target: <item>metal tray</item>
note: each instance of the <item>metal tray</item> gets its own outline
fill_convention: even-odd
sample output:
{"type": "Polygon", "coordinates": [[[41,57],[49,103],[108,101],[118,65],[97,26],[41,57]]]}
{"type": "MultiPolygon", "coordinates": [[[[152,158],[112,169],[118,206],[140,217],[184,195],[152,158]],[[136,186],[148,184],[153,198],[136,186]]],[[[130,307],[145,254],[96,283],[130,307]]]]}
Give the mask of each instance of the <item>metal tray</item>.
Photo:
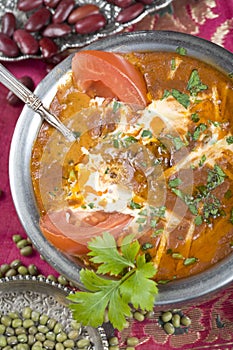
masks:
{"type": "MultiPolygon", "coordinates": [[[[0,316],[8,313],[12,311],[21,313],[23,309],[28,306],[34,310],[47,315],[51,318],[53,318],[62,324],[63,328],[67,331],[70,329],[72,320],[73,320],[71,311],[68,307],[69,302],[66,297],[72,292],[69,288],[64,287],[47,279],[27,275],[29,276],[18,276],[0,279],[0,316]]],[[[90,339],[90,344],[88,350],[108,350],[108,343],[105,331],[103,327],[93,328],[88,326],[86,327],[81,327],[80,336],[90,339]]]]}
{"type": "MultiPolygon", "coordinates": [[[[107,25],[101,30],[97,32],[87,35],[83,35],[75,33],[74,32],[63,37],[57,38],[54,40],[59,48],[59,54],[63,53],[80,48],[97,40],[97,39],[106,37],[123,31],[123,29],[142,20],[145,16],[154,12],[158,11],[163,8],[169,5],[173,0],[155,0],[149,5],[145,5],[144,10],[141,14],[134,19],[130,21],[123,24],[116,21],[117,16],[121,10],[121,8],[110,3],[104,0],[92,0],[91,3],[97,5],[100,9],[107,19],[107,25]]],[[[26,22],[29,16],[33,12],[22,12],[17,9],[17,0],[0,0],[0,19],[5,12],[11,12],[15,15],[17,23],[17,28],[22,28],[26,22]]],[[[36,58],[40,59],[44,57],[39,53],[36,55],[27,55],[21,54],[16,57],[9,57],[0,52],[0,60],[5,61],[19,61],[25,59],[32,58],[36,58]]],[[[91,2],[88,0],[75,0],[76,5],[83,5],[91,2]]]]}

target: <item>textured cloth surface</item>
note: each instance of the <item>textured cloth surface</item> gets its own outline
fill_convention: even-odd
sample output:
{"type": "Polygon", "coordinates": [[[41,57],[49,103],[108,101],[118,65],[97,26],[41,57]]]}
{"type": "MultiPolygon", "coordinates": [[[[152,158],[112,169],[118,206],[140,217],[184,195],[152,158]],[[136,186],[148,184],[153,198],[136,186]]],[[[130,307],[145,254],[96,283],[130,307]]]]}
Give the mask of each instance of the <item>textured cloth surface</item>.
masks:
{"type": "MultiPolygon", "coordinates": [[[[159,312],[155,310],[154,319],[140,323],[133,322],[128,329],[123,331],[119,336],[123,345],[124,339],[130,335],[137,335],[140,340],[137,350],[178,349],[233,349],[233,284],[216,294],[208,301],[189,307],[184,306],[182,311],[192,319],[192,324],[187,334],[169,336],[163,331],[158,322],[159,312]]],[[[224,47],[233,53],[233,0],[174,0],[172,4],[159,13],[148,16],[139,23],[127,29],[127,31],[142,30],[174,30],[192,34],[204,38],[224,47]]],[[[8,263],[17,258],[21,259],[25,265],[35,263],[43,275],[53,274],[57,275],[56,271],[44,261],[40,257],[36,251],[31,257],[22,257],[12,240],[12,234],[20,234],[27,237],[15,211],[10,192],[8,168],[8,159],[11,140],[15,125],[23,107],[10,107],[6,101],[7,89],[0,84],[0,188],[3,193],[0,199],[0,264],[8,263]]],[[[7,68],[18,78],[30,74],[36,86],[47,73],[47,65],[41,61],[28,60],[16,63],[6,63],[7,68]]]]}

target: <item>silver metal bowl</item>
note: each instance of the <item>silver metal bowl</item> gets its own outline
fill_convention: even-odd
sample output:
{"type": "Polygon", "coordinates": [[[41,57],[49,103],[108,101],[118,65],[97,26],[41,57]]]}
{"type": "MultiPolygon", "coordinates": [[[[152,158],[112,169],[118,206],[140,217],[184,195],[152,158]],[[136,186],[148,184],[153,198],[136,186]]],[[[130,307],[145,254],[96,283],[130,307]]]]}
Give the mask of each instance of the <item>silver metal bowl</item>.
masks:
{"type": "MultiPolygon", "coordinates": [[[[55,269],[82,288],[79,276],[80,267],[69,258],[59,251],[46,240],[42,234],[39,227],[39,215],[33,191],[30,170],[30,163],[32,147],[42,123],[41,118],[27,107],[24,108],[15,129],[11,146],[9,166],[10,183],[13,199],[17,212],[22,224],[31,240],[38,250],[55,269]]],[[[86,49],[105,50],[119,52],[142,51],[174,51],[179,46],[187,49],[188,54],[217,67],[220,70],[228,74],[233,71],[233,54],[222,48],[205,40],[187,34],[165,31],[142,31],[114,36],[98,41],[84,48],[86,49]]],[[[159,287],[159,294],[155,304],[159,305],[167,305],[188,302],[201,297],[205,297],[233,281],[233,255],[231,255],[204,272],[194,276],[176,281],[159,287]]],[[[52,70],[38,86],[35,92],[42,100],[45,105],[48,107],[62,78],[71,67],[71,61],[73,56],[71,55],[52,70]]]]}

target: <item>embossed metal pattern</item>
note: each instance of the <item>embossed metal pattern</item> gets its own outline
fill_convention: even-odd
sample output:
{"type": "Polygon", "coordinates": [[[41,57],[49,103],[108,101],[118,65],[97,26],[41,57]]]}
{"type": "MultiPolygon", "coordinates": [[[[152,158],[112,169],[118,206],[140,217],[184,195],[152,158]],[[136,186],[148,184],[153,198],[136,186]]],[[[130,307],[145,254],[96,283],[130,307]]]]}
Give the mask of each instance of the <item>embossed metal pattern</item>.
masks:
{"type": "MultiPolygon", "coordinates": [[[[73,32],[63,37],[58,38],[54,39],[59,48],[59,53],[63,53],[67,50],[72,50],[80,48],[97,40],[97,39],[106,37],[115,34],[122,32],[125,28],[137,23],[143,19],[146,15],[151,14],[162,9],[170,4],[173,0],[155,0],[149,5],[145,5],[143,12],[138,16],[134,19],[130,21],[123,24],[116,21],[117,16],[121,10],[121,8],[112,4],[111,4],[104,0],[92,0],[91,3],[97,5],[105,16],[107,20],[107,24],[104,28],[99,31],[95,33],[84,35],[73,32]]],[[[11,12],[15,15],[16,19],[17,28],[23,28],[24,24],[27,20],[29,16],[32,12],[26,13],[17,9],[17,0],[0,0],[0,18],[6,12],[11,12]]],[[[33,58],[42,58],[42,56],[39,52],[37,55],[27,55],[21,54],[16,57],[8,57],[0,52],[0,60],[5,61],[19,61],[24,59],[33,58]]],[[[82,5],[90,3],[90,0],[75,0],[76,5],[82,5]]]]}
{"type": "MultiPolygon", "coordinates": [[[[12,311],[21,313],[24,307],[30,307],[34,310],[47,315],[52,318],[61,323],[65,331],[67,331],[71,328],[72,314],[68,306],[68,301],[65,297],[72,291],[65,287],[60,285],[42,277],[29,276],[21,276],[17,276],[0,279],[0,315],[6,314],[12,311]]],[[[88,327],[82,327],[80,331],[80,336],[90,339],[91,343],[89,350],[108,350],[108,341],[104,329],[101,327],[96,328],[88,327]]]]}

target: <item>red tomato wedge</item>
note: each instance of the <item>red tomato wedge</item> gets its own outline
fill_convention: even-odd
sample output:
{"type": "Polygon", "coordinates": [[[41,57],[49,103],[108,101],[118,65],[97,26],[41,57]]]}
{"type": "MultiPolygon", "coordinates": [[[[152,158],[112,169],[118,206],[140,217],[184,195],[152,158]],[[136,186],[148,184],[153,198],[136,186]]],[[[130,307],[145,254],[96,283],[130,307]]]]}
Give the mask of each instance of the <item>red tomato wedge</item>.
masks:
{"type": "Polygon", "coordinates": [[[122,102],[135,105],[143,109],[147,104],[147,88],[142,74],[134,65],[118,54],[110,52],[90,50],[91,51],[81,51],[75,54],[72,61],[72,70],[74,79],[78,86],[86,93],[93,93],[97,96],[105,97],[116,98],[122,102]]]}
{"type": "Polygon", "coordinates": [[[72,255],[79,255],[86,254],[88,251],[87,243],[95,236],[100,235],[106,230],[116,238],[122,233],[132,219],[132,216],[116,212],[106,213],[103,211],[99,211],[91,213],[78,211],[74,212],[70,209],[64,210],[49,212],[40,219],[40,227],[44,235],[54,246],[63,251],[72,255]]]}

